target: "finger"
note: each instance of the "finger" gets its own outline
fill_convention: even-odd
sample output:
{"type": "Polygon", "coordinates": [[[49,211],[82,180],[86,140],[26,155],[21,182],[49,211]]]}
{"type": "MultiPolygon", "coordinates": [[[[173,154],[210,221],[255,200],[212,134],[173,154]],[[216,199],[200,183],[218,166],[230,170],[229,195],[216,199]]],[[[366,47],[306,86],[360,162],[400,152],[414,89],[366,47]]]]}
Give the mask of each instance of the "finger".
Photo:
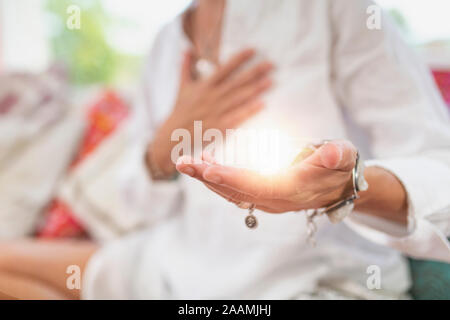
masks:
{"type": "Polygon", "coordinates": [[[202,160],[203,160],[210,164],[217,164],[217,162],[213,155],[214,154],[210,154],[212,153],[208,151],[204,151],[202,154],[202,160]]]}
{"type": "Polygon", "coordinates": [[[220,90],[218,94],[222,96],[232,92],[236,89],[239,88],[263,78],[273,69],[273,65],[269,62],[263,62],[243,72],[236,77],[223,82],[221,86],[220,90]]]}
{"type": "MultiPolygon", "coordinates": [[[[215,179],[213,175],[219,170],[212,171],[212,173],[205,175],[206,171],[211,168],[223,168],[223,171],[228,170],[238,173],[246,171],[248,177],[252,177],[252,179],[256,180],[256,176],[246,170],[222,166],[218,164],[210,164],[205,161],[200,161],[196,160],[190,156],[182,156],[177,160],[176,168],[180,173],[188,175],[205,183],[210,184],[216,184],[218,188],[222,181],[222,180],[215,179]]],[[[228,181],[229,179],[227,174],[227,179],[224,179],[224,181],[228,181]]],[[[230,188],[225,185],[221,188],[230,188]]],[[[238,190],[234,190],[232,192],[234,193],[238,190]]]]}
{"type": "Polygon", "coordinates": [[[205,180],[203,176],[204,173],[207,168],[210,167],[210,164],[206,162],[198,163],[194,163],[194,159],[189,156],[184,156],[179,159],[176,165],[176,168],[180,173],[185,174],[202,182],[210,189],[224,198],[229,201],[237,202],[242,201],[251,200],[255,200],[248,195],[240,194],[234,190],[229,188],[213,184],[205,180]]]}
{"type": "Polygon", "coordinates": [[[223,101],[222,105],[216,109],[219,112],[224,113],[239,106],[257,98],[264,92],[268,90],[272,85],[272,81],[268,78],[264,78],[253,84],[245,86],[237,91],[231,96],[223,101]]]}
{"type": "Polygon", "coordinates": [[[351,142],[344,140],[336,140],[324,144],[309,157],[304,162],[317,166],[335,170],[348,171],[352,170],[355,165],[357,152],[355,147],[351,142]]]}
{"type": "Polygon", "coordinates": [[[304,147],[296,157],[291,164],[292,165],[294,165],[300,163],[314,153],[314,152],[316,148],[313,146],[306,146],[308,147],[304,147]]]}
{"type": "Polygon", "coordinates": [[[209,79],[209,82],[214,85],[219,83],[227,78],[240,68],[243,64],[247,62],[254,56],[255,52],[253,49],[246,49],[235,55],[225,64],[219,67],[215,74],[209,79]]]}
{"type": "Polygon", "coordinates": [[[285,210],[274,207],[270,207],[262,205],[256,205],[255,209],[266,212],[268,213],[277,214],[288,212],[285,210]]]}
{"type": "Polygon", "coordinates": [[[237,204],[241,202],[248,202],[256,205],[256,208],[261,208],[261,210],[272,213],[279,213],[286,212],[285,208],[288,203],[288,201],[262,197],[256,197],[236,190],[223,185],[219,185],[214,183],[208,182],[204,177],[204,172],[212,166],[206,163],[195,164],[193,158],[184,156],[180,158],[176,166],[178,171],[188,175],[204,183],[209,189],[230,202],[237,204]]]}
{"type": "Polygon", "coordinates": [[[223,187],[206,182],[204,182],[205,186],[209,189],[228,201],[237,204],[242,203],[240,202],[256,203],[259,201],[253,197],[252,196],[240,193],[234,190],[229,188],[223,187]]]}
{"type": "Polygon", "coordinates": [[[198,159],[194,159],[193,157],[189,156],[183,156],[178,159],[176,164],[176,168],[180,173],[188,175],[194,178],[201,179],[203,179],[202,175],[204,171],[209,164],[203,161],[198,159]]]}
{"type": "Polygon", "coordinates": [[[269,198],[273,198],[278,197],[281,193],[285,191],[285,188],[280,186],[280,182],[283,177],[282,175],[270,176],[264,176],[255,172],[246,169],[229,167],[220,165],[212,165],[205,169],[203,173],[203,178],[208,182],[230,188],[241,193],[254,197],[269,198]]]}
{"type": "Polygon", "coordinates": [[[244,202],[250,203],[255,205],[257,209],[272,213],[279,213],[286,212],[285,208],[287,203],[286,201],[274,199],[265,199],[252,197],[252,196],[240,193],[232,189],[222,186],[216,185],[208,182],[204,182],[205,186],[209,188],[209,189],[228,201],[237,204],[244,202]]]}
{"type": "Polygon", "coordinates": [[[192,72],[193,57],[193,53],[190,51],[188,51],[184,53],[181,71],[181,83],[182,85],[193,81],[192,72]]]}
{"type": "Polygon", "coordinates": [[[292,186],[293,179],[288,176],[281,174],[274,176],[264,176],[255,172],[246,169],[229,167],[217,164],[210,164],[204,161],[199,161],[188,156],[184,156],[179,158],[175,168],[181,173],[186,174],[202,182],[224,187],[232,189],[240,193],[257,198],[259,197],[268,199],[281,198],[285,194],[289,193],[292,186]]]}
{"type": "Polygon", "coordinates": [[[264,103],[260,100],[252,100],[237,108],[227,113],[223,116],[223,120],[225,124],[227,129],[235,128],[236,127],[259,112],[264,108],[264,103]]]}

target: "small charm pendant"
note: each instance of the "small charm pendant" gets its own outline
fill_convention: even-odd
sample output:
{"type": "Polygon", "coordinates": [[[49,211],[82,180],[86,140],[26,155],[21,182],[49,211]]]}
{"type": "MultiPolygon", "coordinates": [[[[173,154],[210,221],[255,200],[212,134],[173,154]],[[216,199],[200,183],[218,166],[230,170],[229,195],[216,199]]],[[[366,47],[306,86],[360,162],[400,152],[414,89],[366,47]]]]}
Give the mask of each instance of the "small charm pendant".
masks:
{"type": "Polygon", "coordinates": [[[212,75],[214,72],[216,68],[216,66],[212,63],[209,61],[205,59],[199,59],[196,63],[195,67],[196,69],[197,75],[198,73],[201,77],[205,77],[206,78],[212,75]]]}
{"type": "Polygon", "coordinates": [[[249,214],[245,219],[245,223],[248,228],[252,229],[256,228],[258,224],[257,221],[256,217],[252,214],[249,214]]]}
{"type": "Polygon", "coordinates": [[[246,225],[249,229],[253,229],[257,227],[258,225],[257,219],[256,218],[253,214],[254,208],[255,210],[255,206],[256,205],[252,204],[251,205],[248,209],[248,215],[245,219],[245,223],[246,225]]]}

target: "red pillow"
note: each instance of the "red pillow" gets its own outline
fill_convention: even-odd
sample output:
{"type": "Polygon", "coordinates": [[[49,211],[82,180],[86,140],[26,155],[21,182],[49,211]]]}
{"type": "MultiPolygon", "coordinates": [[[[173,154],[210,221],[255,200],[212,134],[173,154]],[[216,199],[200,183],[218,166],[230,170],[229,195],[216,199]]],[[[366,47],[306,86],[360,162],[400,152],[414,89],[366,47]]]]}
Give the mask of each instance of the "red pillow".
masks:
{"type": "Polygon", "coordinates": [[[443,96],[444,100],[450,108],[450,71],[444,71],[434,70],[433,73],[434,77],[439,88],[443,96]]]}
{"type": "MultiPolygon", "coordinates": [[[[129,113],[129,109],[117,94],[112,91],[104,91],[88,110],[86,131],[79,149],[72,163],[69,168],[69,171],[77,167],[109,136],[114,132],[127,117],[129,113]]],[[[38,228],[36,233],[38,238],[63,238],[86,237],[87,234],[81,222],[77,220],[76,216],[71,208],[56,196],[51,202],[44,217],[44,221],[38,228]]]]}

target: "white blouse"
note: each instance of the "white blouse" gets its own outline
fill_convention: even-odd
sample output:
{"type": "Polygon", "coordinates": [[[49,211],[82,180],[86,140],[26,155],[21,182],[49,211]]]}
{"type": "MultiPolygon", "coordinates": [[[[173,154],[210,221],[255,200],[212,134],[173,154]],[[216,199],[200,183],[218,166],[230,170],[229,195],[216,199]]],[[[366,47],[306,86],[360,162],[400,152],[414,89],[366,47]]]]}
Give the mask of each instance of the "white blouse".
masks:
{"type": "MultiPolygon", "coordinates": [[[[306,221],[304,211],[277,215],[255,212],[260,224],[256,230],[248,230],[243,221],[245,212],[212,193],[197,181],[184,177],[172,182],[153,182],[146,178],[146,199],[152,208],[147,214],[159,216],[149,229],[109,244],[94,255],[87,268],[84,279],[83,296],[88,299],[104,298],[171,299],[235,298],[276,299],[294,298],[313,293],[323,285],[360,298],[383,297],[400,297],[408,290],[410,283],[407,265],[402,254],[450,262],[450,247],[446,238],[450,233],[450,135],[449,116],[426,68],[404,44],[386,16],[382,18],[382,30],[368,30],[366,9],[373,2],[357,0],[265,0],[251,1],[227,0],[223,24],[220,60],[224,61],[243,48],[252,47],[256,49],[260,59],[267,59],[275,63],[274,87],[265,97],[266,109],[248,124],[258,120],[270,119],[269,123],[287,125],[290,132],[305,139],[350,139],[360,150],[369,165],[377,165],[393,172],[401,181],[407,191],[409,203],[409,226],[407,230],[388,222],[355,212],[341,224],[331,225],[326,218],[318,218],[319,230],[316,236],[317,246],[313,248],[306,243],[306,221]],[[373,266],[380,269],[381,288],[370,291],[366,284],[373,266]]],[[[136,130],[143,134],[154,129],[169,115],[177,93],[182,55],[190,45],[182,30],[181,15],[161,31],[150,54],[145,74],[146,113],[136,113],[136,130]]],[[[145,151],[145,140],[142,144],[141,157],[145,151]]]]}

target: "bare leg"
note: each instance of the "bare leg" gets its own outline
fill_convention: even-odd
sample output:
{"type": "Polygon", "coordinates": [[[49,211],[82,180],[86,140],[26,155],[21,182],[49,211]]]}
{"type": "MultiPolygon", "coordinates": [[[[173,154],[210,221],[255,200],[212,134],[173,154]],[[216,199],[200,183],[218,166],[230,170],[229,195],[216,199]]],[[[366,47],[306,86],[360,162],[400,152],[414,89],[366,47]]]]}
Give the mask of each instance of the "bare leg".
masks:
{"type": "Polygon", "coordinates": [[[26,289],[28,285],[30,289],[26,295],[28,299],[34,297],[37,299],[46,296],[52,299],[59,297],[61,298],[76,299],[80,299],[80,290],[67,288],[67,280],[70,275],[67,272],[69,266],[78,266],[81,271],[81,276],[90,257],[96,251],[97,246],[91,242],[58,240],[57,241],[21,240],[0,243],[0,291],[9,296],[15,297],[14,292],[5,290],[17,290],[22,293],[27,292],[20,289],[22,285],[26,289]]]}
{"type": "Polygon", "coordinates": [[[7,292],[7,294],[0,292],[0,299],[5,300],[13,300],[17,299],[26,300],[30,299],[37,300],[59,300],[68,298],[61,293],[46,285],[40,282],[33,279],[15,275],[15,274],[4,273],[0,273],[0,287],[3,292],[7,292]]]}

